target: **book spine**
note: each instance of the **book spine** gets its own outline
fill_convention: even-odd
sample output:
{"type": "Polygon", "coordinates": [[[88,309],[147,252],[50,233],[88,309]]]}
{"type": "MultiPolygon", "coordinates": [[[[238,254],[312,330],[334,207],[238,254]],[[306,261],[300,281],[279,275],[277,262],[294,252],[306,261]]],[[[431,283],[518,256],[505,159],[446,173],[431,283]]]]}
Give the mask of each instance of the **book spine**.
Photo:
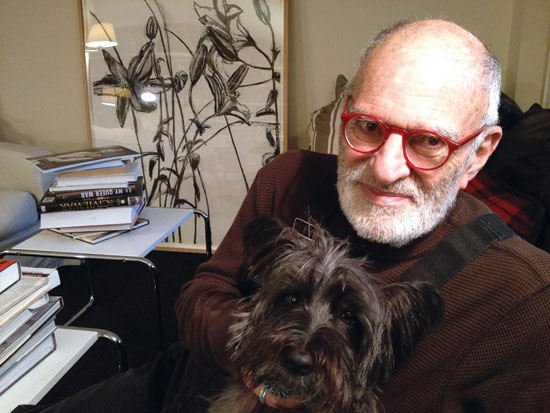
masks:
{"type": "Polygon", "coordinates": [[[97,200],[108,199],[112,197],[123,196],[141,196],[143,191],[143,178],[139,177],[137,181],[128,185],[127,187],[110,187],[99,189],[75,191],[61,191],[53,193],[48,193],[49,196],[54,197],[56,202],[86,200],[97,200]]]}
{"type": "Polygon", "coordinates": [[[79,201],[70,201],[62,202],[44,203],[40,204],[40,212],[51,212],[68,211],[85,210],[107,208],[113,207],[137,205],[143,202],[143,196],[125,196],[113,197],[105,199],[87,199],[79,201]]]}

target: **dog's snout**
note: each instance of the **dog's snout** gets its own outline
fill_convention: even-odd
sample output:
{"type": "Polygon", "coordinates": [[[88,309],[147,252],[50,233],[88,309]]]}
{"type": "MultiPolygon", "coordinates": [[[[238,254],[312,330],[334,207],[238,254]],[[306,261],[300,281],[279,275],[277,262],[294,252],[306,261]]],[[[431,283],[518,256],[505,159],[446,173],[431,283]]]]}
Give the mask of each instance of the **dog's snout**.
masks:
{"type": "Polygon", "coordinates": [[[309,353],[305,351],[301,351],[297,349],[287,347],[283,351],[283,357],[286,367],[294,374],[303,376],[307,375],[311,373],[313,369],[313,358],[309,353]]]}

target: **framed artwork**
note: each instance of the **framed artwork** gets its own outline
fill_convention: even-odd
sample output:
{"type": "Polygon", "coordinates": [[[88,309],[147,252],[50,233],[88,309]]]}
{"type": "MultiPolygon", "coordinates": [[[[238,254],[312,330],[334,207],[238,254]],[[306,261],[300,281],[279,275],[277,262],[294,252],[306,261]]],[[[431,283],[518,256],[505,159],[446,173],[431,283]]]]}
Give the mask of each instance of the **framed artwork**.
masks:
{"type": "MultiPolygon", "coordinates": [[[[232,222],[258,170],[286,148],[286,22],[287,0],[116,0],[82,0],[83,33],[85,44],[86,71],[92,147],[122,145],[141,153],[141,165],[147,188],[149,206],[192,207],[207,213],[211,221],[213,246],[218,245],[232,222]]],[[[203,224],[195,219],[186,223],[163,244],[164,249],[204,249],[203,224]]]]}

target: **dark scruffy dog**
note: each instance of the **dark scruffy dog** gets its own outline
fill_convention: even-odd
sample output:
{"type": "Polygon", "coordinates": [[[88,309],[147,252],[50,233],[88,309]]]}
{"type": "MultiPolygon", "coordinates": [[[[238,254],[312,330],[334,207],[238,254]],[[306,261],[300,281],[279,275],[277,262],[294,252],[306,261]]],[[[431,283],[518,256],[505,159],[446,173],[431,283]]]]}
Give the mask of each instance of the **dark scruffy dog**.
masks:
{"type": "Polygon", "coordinates": [[[233,363],[240,373],[212,403],[209,412],[273,412],[277,410],[259,403],[258,397],[243,385],[244,376],[256,386],[267,383],[276,393],[291,392],[302,400],[301,408],[293,411],[330,413],[355,412],[377,412],[377,397],[380,387],[396,364],[405,358],[420,338],[442,316],[443,304],[440,295],[430,284],[421,282],[399,283],[383,286],[377,285],[368,273],[366,259],[350,257],[346,242],[336,239],[313,222],[306,236],[272,218],[260,217],[249,226],[245,238],[245,249],[249,255],[244,270],[244,289],[247,294],[243,300],[242,307],[230,329],[230,347],[233,363]]]}

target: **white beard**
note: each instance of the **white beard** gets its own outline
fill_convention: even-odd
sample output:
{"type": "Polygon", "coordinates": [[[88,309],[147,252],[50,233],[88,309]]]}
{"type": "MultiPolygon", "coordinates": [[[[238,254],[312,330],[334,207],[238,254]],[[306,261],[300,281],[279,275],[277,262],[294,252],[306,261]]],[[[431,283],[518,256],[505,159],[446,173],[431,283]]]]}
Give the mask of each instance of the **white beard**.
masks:
{"type": "Polygon", "coordinates": [[[453,206],[457,196],[458,181],[465,165],[461,168],[448,174],[434,188],[426,188],[422,181],[415,175],[399,180],[389,185],[380,184],[368,171],[366,163],[360,162],[353,164],[347,164],[340,155],[338,161],[338,174],[337,187],[341,209],[352,226],[360,237],[377,243],[388,244],[394,247],[402,247],[417,238],[429,232],[442,221],[453,206]],[[366,184],[380,190],[408,196],[411,202],[408,206],[381,206],[370,202],[361,188],[361,184],[366,184]]]}

